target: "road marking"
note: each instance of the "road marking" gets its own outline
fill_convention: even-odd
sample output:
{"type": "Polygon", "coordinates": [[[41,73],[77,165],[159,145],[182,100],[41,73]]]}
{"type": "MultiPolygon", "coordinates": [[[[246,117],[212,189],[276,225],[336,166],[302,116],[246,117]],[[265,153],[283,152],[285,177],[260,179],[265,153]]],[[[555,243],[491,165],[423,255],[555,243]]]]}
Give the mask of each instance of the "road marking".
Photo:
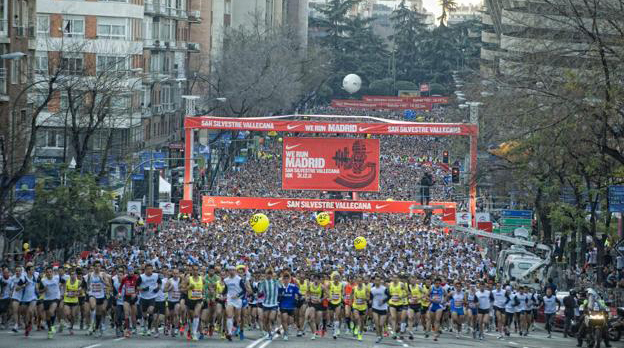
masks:
{"type": "Polygon", "coordinates": [[[122,338],[117,338],[112,341],[116,341],[114,342],[119,341],[126,339],[124,338],[126,337],[120,337],[122,338]]]}
{"type": "Polygon", "coordinates": [[[261,342],[265,340],[265,339],[266,338],[262,337],[253,342],[249,344],[246,348],[253,348],[261,342]]]}
{"type": "Polygon", "coordinates": [[[407,348],[408,347],[410,346],[402,341],[404,340],[398,339],[397,342],[401,344],[402,344],[402,346],[407,348]]]}
{"type": "Polygon", "coordinates": [[[509,343],[513,345],[518,345],[518,343],[510,341],[509,343]]]}
{"type": "Polygon", "coordinates": [[[96,344],[85,347],[83,348],[93,348],[101,346],[101,343],[97,343],[99,344],[96,344]]]}
{"type": "Polygon", "coordinates": [[[273,340],[268,340],[258,347],[261,348],[265,348],[267,346],[281,335],[277,334],[273,337],[273,340]]]}

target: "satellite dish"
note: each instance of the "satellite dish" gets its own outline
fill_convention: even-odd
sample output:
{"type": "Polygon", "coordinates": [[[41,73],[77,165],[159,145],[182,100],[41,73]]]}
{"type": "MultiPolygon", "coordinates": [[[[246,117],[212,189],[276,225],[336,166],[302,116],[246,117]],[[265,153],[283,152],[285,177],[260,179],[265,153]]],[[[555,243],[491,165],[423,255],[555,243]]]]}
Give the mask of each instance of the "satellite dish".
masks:
{"type": "Polygon", "coordinates": [[[347,91],[347,92],[351,94],[355,93],[360,90],[362,82],[361,78],[358,75],[354,74],[350,74],[346,76],[345,76],[343,80],[343,89],[347,91]]]}

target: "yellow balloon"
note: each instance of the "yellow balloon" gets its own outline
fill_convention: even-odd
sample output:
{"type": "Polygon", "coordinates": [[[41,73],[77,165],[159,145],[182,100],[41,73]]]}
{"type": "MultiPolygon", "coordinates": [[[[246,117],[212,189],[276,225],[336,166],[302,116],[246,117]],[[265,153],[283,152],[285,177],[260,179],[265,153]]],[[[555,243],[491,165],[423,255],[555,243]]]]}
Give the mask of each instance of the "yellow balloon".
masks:
{"type": "Polygon", "coordinates": [[[354,245],[357,250],[361,250],[366,248],[367,244],[367,242],[365,238],[361,236],[358,236],[354,241],[354,245]]]}
{"type": "Polygon", "coordinates": [[[278,142],[282,142],[284,140],[281,138],[282,137],[278,138],[278,142]]]}
{"type": "Polygon", "coordinates": [[[316,220],[319,225],[324,227],[330,224],[331,218],[329,213],[325,212],[322,212],[316,215],[316,220]]]}
{"type": "Polygon", "coordinates": [[[30,249],[29,248],[29,244],[28,243],[24,243],[23,245],[23,249],[26,250],[30,249]]]}
{"type": "Polygon", "coordinates": [[[258,213],[254,215],[250,219],[249,223],[255,233],[264,233],[268,228],[270,223],[268,218],[265,214],[258,213]]]}

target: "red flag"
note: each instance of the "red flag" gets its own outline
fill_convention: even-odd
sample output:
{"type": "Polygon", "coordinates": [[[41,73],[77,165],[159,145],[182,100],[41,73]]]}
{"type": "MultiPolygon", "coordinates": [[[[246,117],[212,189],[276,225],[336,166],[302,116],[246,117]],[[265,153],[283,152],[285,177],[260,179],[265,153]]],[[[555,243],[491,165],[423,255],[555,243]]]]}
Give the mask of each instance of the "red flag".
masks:
{"type": "Polygon", "coordinates": [[[147,208],[146,215],[147,215],[146,222],[148,223],[159,224],[162,222],[162,218],[163,214],[161,209],[157,208],[147,208]]]}
{"type": "Polygon", "coordinates": [[[192,214],[193,210],[193,204],[192,200],[180,200],[179,203],[179,209],[180,213],[185,214],[192,214]]]}

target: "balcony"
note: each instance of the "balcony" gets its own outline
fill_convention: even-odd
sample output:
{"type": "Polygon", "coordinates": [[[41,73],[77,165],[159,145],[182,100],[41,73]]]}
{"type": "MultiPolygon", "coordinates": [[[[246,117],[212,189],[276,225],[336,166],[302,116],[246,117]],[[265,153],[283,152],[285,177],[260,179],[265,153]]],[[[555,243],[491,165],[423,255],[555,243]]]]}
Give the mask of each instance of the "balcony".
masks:
{"type": "Polygon", "coordinates": [[[188,18],[189,22],[197,23],[201,22],[201,14],[199,10],[195,10],[193,11],[189,11],[188,14],[188,18]]]}
{"type": "Polygon", "coordinates": [[[154,14],[155,12],[154,3],[150,2],[145,2],[144,6],[145,6],[144,12],[147,14],[154,14]]]}
{"type": "Polygon", "coordinates": [[[0,43],[9,43],[8,28],[8,21],[6,20],[0,20],[0,43]]]}
{"type": "Polygon", "coordinates": [[[163,106],[161,105],[155,105],[157,106],[152,106],[151,111],[152,116],[157,115],[161,115],[163,112],[163,106]]]}
{"type": "Polygon", "coordinates": [[[188,43],[187,44],[188,50],[194,52],[199,52],[200,50],[200,44],[198,43],[194,43],[190,42],[188,43]]]}

